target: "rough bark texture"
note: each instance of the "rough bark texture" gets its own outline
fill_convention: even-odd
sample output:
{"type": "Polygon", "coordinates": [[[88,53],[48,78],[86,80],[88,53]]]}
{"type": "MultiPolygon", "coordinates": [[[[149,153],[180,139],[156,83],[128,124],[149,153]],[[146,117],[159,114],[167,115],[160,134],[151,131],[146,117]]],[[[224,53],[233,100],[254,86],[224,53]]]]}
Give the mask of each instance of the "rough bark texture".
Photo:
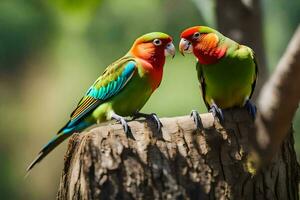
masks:
{"type": "Polygon", "coordinates": [[[216,0],[216,8],[217,22],[218,30],[230,38],[242,44],[244,44],[252,48],[255,52],[258,63],[259,69],[259,77],[256,89],[254,95],[255,99],[258,95],[260,90],[266,80],[267,80],[268,74],[266,63],[265,49],[263,40],[262,11],[260,3],[260,0],[216,0]]]}
{"type": "Polygon", "coordinates": [[[188,116],[161,119],[163,126],[162,133],[156,133],[152,123],[143,121],[133,121],[129,123],[132,131],[132,137],[126,137],[120,125],[97,126],[88,131],[75,135],[71,138],[65,160],[65,164],[58,193],[57,199],[298,199],[298,187],[299,169],[293,145],[292,130],[284,141],[270,165],[266,168],[261,170],[256,176],[253,175],[254,169],[248,157],[249,147],[249,136],[254,133],[255,129],[253,121],[246,111],[241,109],[225,110],[225,121],[221,124],[213,118],[211,114],[201,114],[202,130],[196,130],[192,119],[188,116]]]}

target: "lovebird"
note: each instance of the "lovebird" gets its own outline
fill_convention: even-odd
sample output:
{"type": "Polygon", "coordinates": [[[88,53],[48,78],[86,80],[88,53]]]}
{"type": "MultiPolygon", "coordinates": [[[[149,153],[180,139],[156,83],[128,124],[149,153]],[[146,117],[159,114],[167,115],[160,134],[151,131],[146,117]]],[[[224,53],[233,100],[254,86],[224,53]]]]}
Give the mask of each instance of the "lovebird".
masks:
{"type": "MultiPolygon", "coordinates": [[[[198,79],[200,83],[201,89],[202,97],[209,111],[213,113],[220,121],[224,120],[222,109],[225,109],[235,107],[246,107],[252,116],[255,117],[256,107],[250,100],[254,90],[258,74],[258,68],[254,53],[252,49],[244,45],[242,45],[230,39],[219,32],[207,26],[195,26],[187,29],[182,32],[180,38],[179,49],[182,54],[187,53],[193,53],[197,59],[197,63],[196,67],[198,79]]],[[[199,116],[196,111],[192,111],[191,115],[193,116],[196,124],[199,125],[199,116]]]]}
{"type": "Polygon", "coordinates": [[[155,114],[145,114],[139,112],[151,95],[159,86],[162,80],[163,74],[163,69],[166,57],[170,55],[174,57],[175,53],[175,48],[172,41],[172,37],[164,33],[158,32],[153,32],[144,35],[135,40],[131,48],[126,55],[109,65],[102,74],[87,91],[80,101],[75,109],[70,115],[70,119],[65,126],[60,129],[55,137],[47,144],[42,148],[35,160],[31,163],[27,169],[28,172],[58,145],[75,132],[79,132],[94,124],[114,119],[121,123],[126,133],[130,130],[124,117],[127,116],[150,118],[156,122],[158,129],[160,129],[161,124],[158,118],[155,114]]]}

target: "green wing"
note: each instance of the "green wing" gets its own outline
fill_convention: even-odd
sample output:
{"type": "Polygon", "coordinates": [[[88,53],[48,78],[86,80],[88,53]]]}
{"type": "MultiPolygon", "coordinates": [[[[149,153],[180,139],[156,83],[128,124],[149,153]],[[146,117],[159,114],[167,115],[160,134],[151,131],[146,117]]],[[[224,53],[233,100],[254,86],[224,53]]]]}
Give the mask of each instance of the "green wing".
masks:
{"type": "Polygon", "coordinates": [[[196,67],[198,78],[198,79],[200,83],[200,87],[202,95],[203,100],[208,110],[210,107],[208,103],[205,99],[206,93],[206,84],[205,79],[203,75],[203,71],[202,68],[203,66],[198,62],[197,61],[196,67]]]}
{"type": "Polygon", "coordinates": [[[256,84],[258,77],[258,66],[255,54],[253,50],[249,48],[251,51],[251,56],[254,62],[255,66],[255,73],[253,79],[252,87],[251,88],[251,92],[249,96],[249,99],[251,99],[252,95],[253,95],[256,84]]]}
{"type": "Polygon", "coordinates": [[[58,133],[67,127],[71,127],[77,124],[80,120],[97,107],[102,103],[120,92],[126,85],[130,80],[134,74],[136,70],[136,63],[133,57],[123,57],[106,68],[106,69],[103,73],[94,83],[88,90],[83,98],[81,99],[76,108],[70,115],[70,120],[58,133]]]}

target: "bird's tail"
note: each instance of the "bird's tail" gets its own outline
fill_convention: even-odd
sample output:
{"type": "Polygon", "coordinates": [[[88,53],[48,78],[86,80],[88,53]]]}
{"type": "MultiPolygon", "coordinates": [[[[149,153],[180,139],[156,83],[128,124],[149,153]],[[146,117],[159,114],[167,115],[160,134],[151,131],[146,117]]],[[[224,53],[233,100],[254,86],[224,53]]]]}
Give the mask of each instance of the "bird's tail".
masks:
{"type": "Polygon", "coordinates": [[[41,150],[38,155],[31,163],[26,170],[27,172],[28,174],[32,168],[46,156],[57,146],[61,143],[72,134],[68,133],[61,132],[52,139],[51,139],[49,143],[44,146],[41,150]]]}
{"type": "Polygon", "coordinates": [[[27,175],[34,166],[39,162],[46,156],[57,146],[70,136],[72,135],[72,133],[80,131],[91,125],[91,123],[89,122],[83,121],[75,125],[69,122],[60,130],[59,130],[58,134],[45,145],[40,151],[38,155],[32,162],[28,167],[26,171],[27,171],[27,175]]]}

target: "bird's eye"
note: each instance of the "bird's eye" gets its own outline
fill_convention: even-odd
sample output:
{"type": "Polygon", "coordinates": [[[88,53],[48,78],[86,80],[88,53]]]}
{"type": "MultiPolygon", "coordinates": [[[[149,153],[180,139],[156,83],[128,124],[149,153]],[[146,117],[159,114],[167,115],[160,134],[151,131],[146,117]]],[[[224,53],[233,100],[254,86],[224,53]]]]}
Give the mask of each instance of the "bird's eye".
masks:
{"type": "Polygon", "coordinates": [[[195,34],[194,32],[193,38],[197,39],[200,35],[199,31],[198,33],[197,31],[195,34]]]}
{"type": "Polygon", "coordinates": [[[157,46],[161,45],[162,43],[163,42],[159,39],[154,39],[153,42],[154,45],[157,46]]]}

